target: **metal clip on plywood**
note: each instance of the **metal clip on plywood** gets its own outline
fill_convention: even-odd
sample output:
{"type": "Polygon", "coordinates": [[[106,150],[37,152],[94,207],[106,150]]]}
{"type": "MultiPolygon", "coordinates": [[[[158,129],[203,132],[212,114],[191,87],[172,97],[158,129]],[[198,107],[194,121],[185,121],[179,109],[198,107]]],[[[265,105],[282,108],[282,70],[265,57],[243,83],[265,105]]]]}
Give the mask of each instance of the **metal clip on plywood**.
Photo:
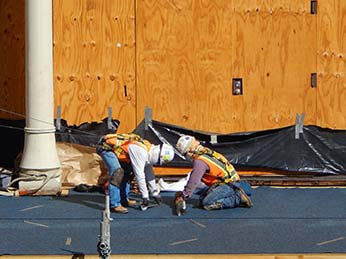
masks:
{"type": "Polygon", "coordinates": [[[301,133],[303,133],[304,120],[304,116],[305,116],[303,112],[300,116],[297,112],[296,116],[295,133],[295,139],[299,139],[300,132],[301,133]]]}
{"type": "Polygon", "coordinates": [[[148,107],[145,107],[145,130],[147,131],[149,128],[149,126],[152,126],[152,109],[148,107]]]}
{"type": "Polygon", "coordinates": [[[217,135],[211,135],[210,138],[210,142],[211,144],[215,144],[218,143],[217,139],[217,135]]]}
{"type": "Polygon", "coordinates": [[[61,130],[61,106],[57,106],[57,114],[56,119],[56,123],[55,127],[56,125],[56,130],[59,131],[61,130]]]}
{"type": "Polygon", "coordinates": [[[108,117],[107,124],[108,130],[109,130],[113,129],[112,118],[112,107],[108,107],[108,117]]]}

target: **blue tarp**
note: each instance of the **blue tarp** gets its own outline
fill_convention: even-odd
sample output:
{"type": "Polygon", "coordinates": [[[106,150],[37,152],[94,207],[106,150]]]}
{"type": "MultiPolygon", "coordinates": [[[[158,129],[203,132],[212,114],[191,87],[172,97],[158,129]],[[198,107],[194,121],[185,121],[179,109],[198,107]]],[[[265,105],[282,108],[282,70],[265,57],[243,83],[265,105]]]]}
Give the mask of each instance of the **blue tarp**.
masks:
{"type": "MultiPolygon", "coordinates": [[[[240,208],[211,211],[206,211],[196,207],[197,197],[193,196],[188,202],[187,214],[180,217],[173,215],[171,205],[175,194],[171,192],[161,193],[164,202],[161,206],[142,211],[137,208],[129,208],[129,214],[112,214],[111,231],[111,242],[112,254],[168,254],[183,253],[204,254],[219,253],[223,254],[310,253],[346,253],[346,240],[345,236],[346,222],[346,188],[282,188],[258,187],[253,190],[252,200],[255,205],[251,208],[240,208]]],[[[0,196],[0,254],[97,254],[96,247],[100,232],[101,212],[104,208],[105,200],[104,195],[97,193],[79,193],[71,191],[68,197],[31,196],[23,197],[8,197],[0,196]]],[[[131,194],[132,198],[139,199],[139,197],[131,194]]]]}

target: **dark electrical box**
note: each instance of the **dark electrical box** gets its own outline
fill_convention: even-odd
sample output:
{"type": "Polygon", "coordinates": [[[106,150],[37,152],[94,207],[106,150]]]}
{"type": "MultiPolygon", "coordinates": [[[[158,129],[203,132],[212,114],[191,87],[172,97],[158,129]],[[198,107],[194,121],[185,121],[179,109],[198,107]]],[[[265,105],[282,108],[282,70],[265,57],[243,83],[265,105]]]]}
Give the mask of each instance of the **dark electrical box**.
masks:
{"type": "Polygon", "coordinates": [[[311,14],[317,14],[317,0],[312,0],[311,3],[311,7],[310,5],[311,9],[311,14]]]}
{"type": "Polygon", "coordinates": [[[317,73],[311,73],[311,87],[313,88],[317,87],[317,73]]]}
{"type": "Polygon", "coordinates": [[[243,82],[242,78],[233,78],[232,81],[232,94],[235,95],[242,95],[243,93],[243,82]]]}

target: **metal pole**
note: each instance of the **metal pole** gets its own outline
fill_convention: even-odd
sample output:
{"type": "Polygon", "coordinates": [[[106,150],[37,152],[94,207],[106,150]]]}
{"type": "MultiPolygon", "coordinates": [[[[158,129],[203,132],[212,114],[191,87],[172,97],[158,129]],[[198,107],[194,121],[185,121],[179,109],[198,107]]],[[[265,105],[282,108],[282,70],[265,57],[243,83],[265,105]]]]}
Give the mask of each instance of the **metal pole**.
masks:
{"type": "Polygon", "coordinates": [[[104,259],[109,259],[110,257],[111,252],[110,237],[110,222],[113,218],[110,218],[109,195],[109,182],[108,182],[105,187],[105,210],[102,211],[102,219],[100,223],[100,229],[99,242],[97,246],[97,249],[99,254],[99,258],[104,259]]]}
{"type": "MultiPolygon", "coordinates": [[[[52,0],[26,0],[25,4],[26,6],[26,120],[24,149],[20,165],[22,171],[31,175],[35,174],[36,170],[41,176],[43,171],[46,175],[46,179],[54,179],[55,183],[48,189],[52,190],[61,188],[59,174],[60,163],[57,155],[55,137],[54,114],[53,71],[52,16],[52,0]]],[[[35,188],[38,182],[26,182],[23,188],[26,189],[35,188]]]]}

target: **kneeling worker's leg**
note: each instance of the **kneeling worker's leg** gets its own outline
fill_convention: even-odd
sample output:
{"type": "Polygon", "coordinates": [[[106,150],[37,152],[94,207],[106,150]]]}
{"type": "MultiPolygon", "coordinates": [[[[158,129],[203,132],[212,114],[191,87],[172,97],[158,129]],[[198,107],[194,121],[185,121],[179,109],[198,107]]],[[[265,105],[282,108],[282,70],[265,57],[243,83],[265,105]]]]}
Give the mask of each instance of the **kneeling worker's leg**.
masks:
{"type": "Polygon", "coordinates": [[[209,191],[208,193],[202,201],[204,209],[211,210],[219,209],[232,208],[240,206],[251,207],[252,203],[250,199],[241,188],[234,188],[230,185],[226,184],[222,184],[209,191]]]}
{"type": "MultiPolygon", "coordinates": [[[[204,195],[204,198],[202,195],[201,204],[205,210],[213,210],[226,208],[230,206],[229,204],[224,202],[225,198],[230,196],[230,189],[227,185],[223,184],[219,184],[211,187],[208,190],[204,195]]],[[[230,200],[226,202],[234,202],[234,200],[230,200]]],[[[231,191],[234,193],[233,188],[231,191]]]]}

